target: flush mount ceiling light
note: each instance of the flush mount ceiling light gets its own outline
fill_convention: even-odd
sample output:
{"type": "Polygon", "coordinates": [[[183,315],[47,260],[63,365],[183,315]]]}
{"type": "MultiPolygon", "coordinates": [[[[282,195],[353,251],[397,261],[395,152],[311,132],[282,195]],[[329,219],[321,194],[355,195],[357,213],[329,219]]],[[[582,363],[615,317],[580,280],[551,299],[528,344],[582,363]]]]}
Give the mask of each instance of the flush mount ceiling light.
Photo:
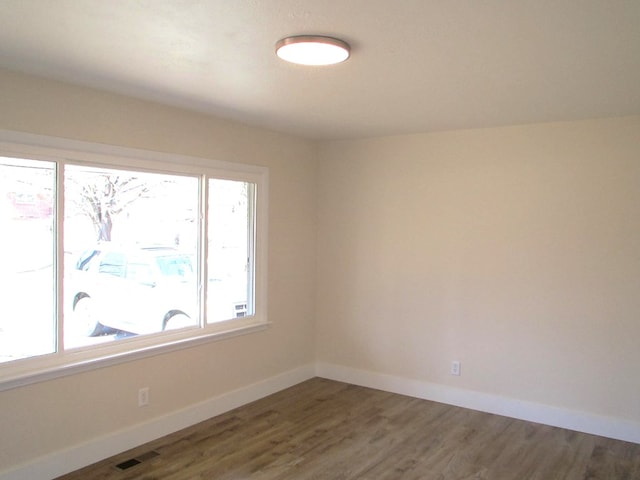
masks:
{"type": "Polygon", "coordinates": [[[276,54],[283,60],[297,64],[318,66],[336,64],[344,61],[348,59],[350,54],[350,47],[346,42],[332,37],[313,35],[302,35],[283,38],[276,43],[276,54]]]}

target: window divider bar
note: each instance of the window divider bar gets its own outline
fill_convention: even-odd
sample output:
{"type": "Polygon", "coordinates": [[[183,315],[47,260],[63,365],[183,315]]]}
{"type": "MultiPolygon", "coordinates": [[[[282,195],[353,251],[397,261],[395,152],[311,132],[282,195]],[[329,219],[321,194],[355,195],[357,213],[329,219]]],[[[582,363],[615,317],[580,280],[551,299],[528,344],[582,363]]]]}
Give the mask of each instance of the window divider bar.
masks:
{"type": "Polygon", "coordinates": [[[208,175],[201,175],[200,179],[199,214],[199,238],[198,253],[200,254],[199,269],[199,281],[200,285],[199,292],[199,305],[200,309],[199,322],[201,328],[207,327],[207,310],[208,288],[208,204],[209,196],[208,175]]]}
{"type": "Polygon", "coordinates": [[[65,163],[57,160],[55,170],[55,186],[57,194],[55,195],[54,226],[54,234],[53,238],[54,244],[54,277],[56,281],[55,287],[55,296],[56,328],[55,351],[57,355],[63,355],[65,350],[64,343],[64,277],[64,212],[65,194],[64,187],[65,163]]]}

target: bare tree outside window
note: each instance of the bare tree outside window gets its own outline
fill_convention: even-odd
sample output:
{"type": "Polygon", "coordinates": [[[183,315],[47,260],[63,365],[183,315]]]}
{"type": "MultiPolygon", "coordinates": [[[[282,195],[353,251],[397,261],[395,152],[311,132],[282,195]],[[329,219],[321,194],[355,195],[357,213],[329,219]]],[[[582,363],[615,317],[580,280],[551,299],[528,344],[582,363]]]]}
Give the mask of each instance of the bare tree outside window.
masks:
{"type": "Polygon", "coordinates": [[[75,187],[75,194],[71,198],[71,204],[80,212],[90,219],[95,227],[98,241],[111,241],[114,218],[122,213],[133,203],[143,198],[148,198],[150,189],[146,182],[138,176],[123,174],[102,174],[93,175],[89,183],[76,181],[72,176],[71,180],[75,187]]]}

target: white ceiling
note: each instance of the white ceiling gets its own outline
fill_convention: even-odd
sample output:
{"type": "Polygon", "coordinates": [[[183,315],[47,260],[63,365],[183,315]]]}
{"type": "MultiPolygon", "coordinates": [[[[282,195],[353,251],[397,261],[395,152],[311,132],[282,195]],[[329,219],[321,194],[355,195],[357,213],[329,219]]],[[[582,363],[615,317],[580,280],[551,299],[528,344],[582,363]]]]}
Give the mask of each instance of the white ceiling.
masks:
{"type": "Polygon", "coordinates": [[[0,0],[0,66],[196,110],[312,139],[347,138],[635,114],[640,113],[640,0],[0,0]],[[337,36],[352,44],[352,56],[346,63],[329,67],[302,67],[284,63],[274,55],[274,42],[287,35],[316,33],[337,36]]]}

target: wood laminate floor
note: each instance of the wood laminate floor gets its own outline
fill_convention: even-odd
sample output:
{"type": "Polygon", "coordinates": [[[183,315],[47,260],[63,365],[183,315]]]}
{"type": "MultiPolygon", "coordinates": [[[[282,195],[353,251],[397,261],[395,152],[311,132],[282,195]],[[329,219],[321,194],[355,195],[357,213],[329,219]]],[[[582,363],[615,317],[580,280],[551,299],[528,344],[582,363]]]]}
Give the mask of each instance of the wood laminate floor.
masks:
{"type": "Polygon", "coordinates": [[[589,435],[322,379],[316,378],[60,478],[66,480],[130,480],[135,479],[190,480],[194,479],[221,480],[347,480],[393,480],[397,479],[454,480],[488,479],[495,480],[623,480],[640,480],[640,445],[589,435]],[[115,466],[131,458],[143,461],[123,471],[115,466]]]}

